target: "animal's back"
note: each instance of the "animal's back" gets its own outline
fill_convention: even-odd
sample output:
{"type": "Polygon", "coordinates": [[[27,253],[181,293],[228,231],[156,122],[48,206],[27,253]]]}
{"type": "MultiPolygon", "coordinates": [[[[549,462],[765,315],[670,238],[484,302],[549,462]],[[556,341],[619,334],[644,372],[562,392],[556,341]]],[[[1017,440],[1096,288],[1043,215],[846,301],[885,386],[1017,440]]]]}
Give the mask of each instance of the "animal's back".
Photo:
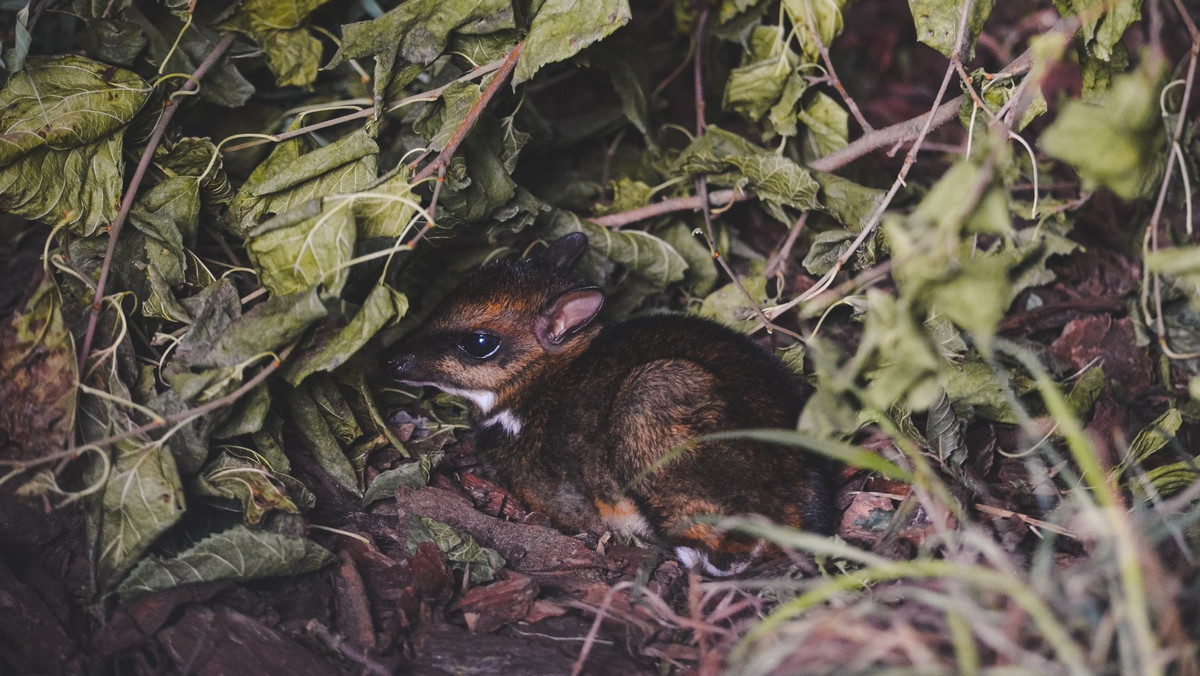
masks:
{"type": "Polygon", "coordinates": [[[701,552],[713,552],[729,560],[749,555],[750,540],[721,536],[710,527],[692,524],[692,516],[758,514],[817,532],[830,532],[831,524],[827,461],[792,448],[748,440],[700,441],[705,435],[722,431],[794,427],[804,400],[790,372],[778,360],[743,335],[715,322],[688,315],[649,315],[608,326],[546,392],[551,438],[563,439],[555,453],[562,464],[576,466],[602,514],[627,496],[657,536],[701,552]]]}

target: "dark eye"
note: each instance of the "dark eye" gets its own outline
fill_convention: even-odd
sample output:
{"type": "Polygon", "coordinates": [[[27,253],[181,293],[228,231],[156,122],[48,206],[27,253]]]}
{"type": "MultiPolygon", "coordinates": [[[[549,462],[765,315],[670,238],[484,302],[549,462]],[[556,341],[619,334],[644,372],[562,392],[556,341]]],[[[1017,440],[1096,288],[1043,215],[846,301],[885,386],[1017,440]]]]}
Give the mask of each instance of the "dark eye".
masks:
{"type": "Polygon", "coordinates": [[[478,359],[486,359],[492,357],[498,350],[501,344],[500,338],[492,334],[480,332],[476,332],[463,335],[457,346],[470,357],[478,359]]]}

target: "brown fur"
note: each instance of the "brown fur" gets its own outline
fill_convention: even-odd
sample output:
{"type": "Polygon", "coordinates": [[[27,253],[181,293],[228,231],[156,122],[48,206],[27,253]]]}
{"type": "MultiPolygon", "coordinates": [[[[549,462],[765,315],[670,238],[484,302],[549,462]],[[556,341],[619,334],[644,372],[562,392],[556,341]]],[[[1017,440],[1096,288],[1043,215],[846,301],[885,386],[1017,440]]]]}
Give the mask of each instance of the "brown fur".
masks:
{"type": "Polygon", "coordinates": [[[571,279],[570,270],[587,245],[581,235],[559,239],[539,260],[505,261],[482,267],[446,298],[426,323],[399,345],[389,367],[397,380],[432,385],[472,397],[477,447],[515,494],[529,506],[548,514],[561,529],[596,529],[606,522],[644,520],[653,535],[669,546],[692,547],[708,553],[713,564],[726,564],[764,550],[746,536],[722,533],[693,517],[744,514],[761,514],[791,526],[827,534],[833,525],[827,461],[790,448],[749,441],[697,442],[702,435],[725,430],[795,427],[803,401],[789,373],[777,360],[742,335],[716,323],[692,316],[664,315],[641,317],[603,327],[591,321],[602,300],[599,291],[571,279]],[[482,331],[501,339],[496,353],[485,360],[472,357],[457,346],[464,336],[482,331]]]}

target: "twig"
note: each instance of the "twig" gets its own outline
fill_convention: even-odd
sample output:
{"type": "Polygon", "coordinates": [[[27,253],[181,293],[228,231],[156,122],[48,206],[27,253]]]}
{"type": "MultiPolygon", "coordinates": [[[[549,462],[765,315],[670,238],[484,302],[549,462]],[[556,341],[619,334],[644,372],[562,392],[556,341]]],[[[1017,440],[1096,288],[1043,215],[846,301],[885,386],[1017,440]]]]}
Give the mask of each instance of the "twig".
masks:
{"type": "Polygon", "coordinates": [[[596,610],[596,616],[585,639],[584,644],[572,668],[571,676],[580,676],[592,647],[596,643],[598,634],[602,623],[617,594],[625,589],[630,589],[634,587],[633,583],[627,581],[618,583],[611,587],[596,610]]]}
{"type": "Polygon", "coordinates": [[[472,107],[437,158],[415,175],[411,182],[416,183],[444,170],[449,164],[454,153],[474,126],[483,110],[512,72],[523,47],[523,42],[518,42],[509,53],[499,67],[496,74],[482,94],[472,107]]]}
{"type": "Polygon", "coordinates": [[[809,163],[809,167],[819,171],[832,172],[877,149],[909,141],[922,136],[922,129],[940,126],[956,116],[964,97],[959,96],[943,104],[929,113],[865,134],[841,149],[809,163]]]}
{"type": "Polygon", "coordinates": [[[431,199],[430,205],[427,211],[429,217],[420,231],[404,246],[409,250],[414,249],[416,245],[425,235],[435,227],[435,216],[440,194],[444,184],[446,170],[446,166],[441,166],[438,171],[438,174],[431,199]]]}
{"type": "MultiPolygon", "coordinates": [[[[955,117],[965,96],[959,96],[918,117],[908,120],[865,134],[845,147],[826,156],[809,163],[810,168],[820,171],[834,171],[877,149],[914,140],[928,133],[927,129],[942,125],[955,117]]],[[[995,77],[1010,77],[1028,72],[1033,63],[1033,54],[1031,49],[1024,52],[998,73],[995,77]]],[[[1071,17],[1057,22],[1050,31],[1072,35],[1079,29],[1080,23],[1078,17],[1071,17]]]]}
{"type": "MultiPolygon", "coordinates": [[[[688,197],[669,198],[656,203],[626,211],[587,219],[600,226],[618,228],[639,221],[679,211],[700,210],[704,200],[700,195],[688,197]]],[[[753,193],[736,190],[721,190],[708,193],[708,203],[713,206],[724,206],[753,198],[753,193]]]]}
{"type": "MultiPolygon", "coordinates": [[[[140,159],[115,218],[109,229],[110,238],[94,296],[80,355],[81,365],[86,362],[93,340],[101,308],[101,304],[118,237],[129,214],[141,183],[169,123],[180,107],[172,98],[168,98],[140,159]]],[[[210,53],[181,87],[180,92],[186,93],[196,89],[199,82],[224,54],[233,43],[237,34],[229,33],[218,42],[210,53]]]]}
{"type": "MultiPolygon", "coordinates": [[[[717,248],[709,202],[707,180],[705,176],[701,175],[696,178],[696,187],[700,202],[700,208],[705,225],[705,235],[712,257],[748,301],[750,306],[769,334],[777,330],[800,341],[799,335],[773,323],[763,311],[760,303],[747,289],[717,248]]],[[[702,59],[703,53],[702,44],[709,11],[706,7],[700,13],[693,39],[693,63],[695,126],[697,138],[703,135],[706,127],[702,59]]]]}
{"type": "Polygon", "coordinates": [[[295,347],[294,343],[283,349],[273,361],[232,392],[202,405],[166,416],[162,418],[118,434],[95,441],[87,442],[89,446],[104,446],[173,424],[187,421],[236,402],[241,397],[255,388],[280,367],[295,347]]]}
{"type": "MultiPolygon", "coordinates": [[[[1177,4],[1177,8],[1185,25],[1189,30],[1192,41],[1189,61],[1180,108],[1170,142],[1172,151],[1168,152],[1168,157],[1159,192],[1147,229],[1152,250],[1158,251],[1158,232],[1167,193],[1176,167],[1177,153],[1173,150],[1178,147],[1187,118],[1187,113],[1196,74],[1197,62],[1200,57],[1200,33],[1181,4],[1177,4]]],[[[1156,332],[1160,348],[1168,358],[1190,358],[1197,355],[1181,355],[1174,352],[1168,342],[1162,308],[1161,279],[1159,274],[1146,272],[1152,278],[1155,306],[1156,332]]],[[[1186,225],[1190,231],[1191,226],[1190,222],[1186,225]]]]}
{"type": "Polygon", "coordinates": [[[788,233],[784,242],[775,255],[770,258],[763,274],[769,278],[783,272],[792,249],[800,234],[803,230],[806,223],[807,217],[810,212],[804,211],[788,233]]]}
{"type": "Polygon", "coordinates": [[[846,90],[837,75],[827,47],[821,39],[817,29],[810,3],[804,3],[806,24],[812,38],[818,49],[828,74],[828,79],[842,98],[850,111],[865,133],[873,132],[873,128],[865,118],[856,103],[846,90]]]}
{"type": "Polygon", "coordinates": [[[954,64],[960,60],[973,0],[965,0],[956,38],[954,52],[937,94],[930,114],[926,116],[924,125],[911,146],[894,183],[876,208],[855,239],[830,270],[817,284],[791,303],[802,302],[819,294],[826,289],[844,266],[856,253],[858,249],[874,232],[884,212],[904,182],[905,177],[915,162],[920,147],[933,124],[936,112],[946,107],[941,103],[950,82],[955,74],[954,64]]]}

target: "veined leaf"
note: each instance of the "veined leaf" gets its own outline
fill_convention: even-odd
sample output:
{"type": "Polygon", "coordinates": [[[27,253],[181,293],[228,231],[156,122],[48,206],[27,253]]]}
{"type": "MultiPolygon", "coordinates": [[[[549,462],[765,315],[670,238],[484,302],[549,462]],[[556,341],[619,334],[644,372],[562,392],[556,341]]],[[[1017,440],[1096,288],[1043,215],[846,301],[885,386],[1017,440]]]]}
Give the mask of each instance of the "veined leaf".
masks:
{"type": "Polygon", "coordinates": [[[1111,90],[1095,104],[1073,101],[1067,103],[1051,126],[1042,134],[1039,143],[1046,153],[1074,167],[1083,181],[1085,189],[1107,188],[1123,199],[1131,200],[1144,195],[1153,187],[1164,162],[1162,150],[1165,137],[1159,114],[1159,93],[1161,86],[1159,73],[1144,67],[1139,71],[1115,78],[1111,90]],[[1094,139],[1104,139],[1104,143],[1094,143],[1094,139]]]}
{"type": "Polygon", "coordinates": [[[384,283],[374,287],[362,305],[347,324],[330,335],[317,335],[314,344],[305,348],[287,364],[283,376],[291,384],[296,387],[310,374],[320,371],[331,371],[346,362],[383,328],[394,323],[404,316],[408,309],[408,299],[404,294],[394,291],[384,283]]]}
{"type": "Polygon", "coordinates": [[[593,43],[603,39],[628,22],[632,17],[627,0],[594,0],[590,2],[577,2],[573,0],[546,0],[535,15],[513,75],[514,86],[530,79],[546,64],[566,60],[593,43]]]}
{"type": "Polygon", "coordinates": [[[171,558],[151,557],[139,564],[119,586],[118,591],[125,600],[142,593],[170,588],[181,584],[222,580],[246,581],[282,575],[296,575],[316,570],[333,561],[334,557],[324,548],[305,538],[264,531],[253,531],[241,525],[202,539],[192,547],[171,558]]]}
{"type": "Polygon", "coordinates": [[[365,189],[376,180],[378,145],[361,129],[326,146],[308,151],[302,138],[286,141],[276,146],[269,157],[255,169],[234,198],[231,209],[240,234],[245,235],[261,223],[262,219],[291,212],[313,200],[336,194],[348,194],[365,189]]]}
{"type": "Polygon", "coordinates": [[[419,488],[428,484],[430,476],[442,459],[444,452],[440,449],[421,456],[417,461],[407,463],[395,468],[379,474],[371,483],[364,494],[362,503],[364,508],[375,502],[393,496],[399,487],[419,488]]]}
{"type": "Polygon", "coordinates": [[[146,102],[151,88],[134,73],[74,55],[55,57],[30,57],[24,70],[11,76],[0,94],[0,209],[51,225],[65,219],[80,234],[89,235],[115,218],[122,190],[122,130],[146,102]]]}
{"type": "Polygon", "coordinates": [[[506,561],[497,551],[481,546],[472,536],[460,532],[446,524],[429,518],[412,515],[409,520],[408,528],[407,547],[410,553],[416,553],[417,547],[421,542],[432,541],[456,569],[467,571],[470,582],[480,584],[492,580],[497,572],[505,565],[506,561]]]}
{"type": "Polygon", "coordinates": [[[64,321],[61,295],[53,277],[46,275],[26,303],[0,327],[0,429],[7,440],[5,456],[11,459],[34,459],[60,451],[68,446],[75,424],[78,369],[73,338],[64,321]]]}
{"type": "Polygon", "coordinates": [[[240,32],[250,37],[264,50],[268,65],[275,75],[277,86],[308,86],[316,79],[321,53],[321,43],[311,34],[306,25],[309,14],[330,0],[242,0],[222,22],[222,27],[240,32]]]}

